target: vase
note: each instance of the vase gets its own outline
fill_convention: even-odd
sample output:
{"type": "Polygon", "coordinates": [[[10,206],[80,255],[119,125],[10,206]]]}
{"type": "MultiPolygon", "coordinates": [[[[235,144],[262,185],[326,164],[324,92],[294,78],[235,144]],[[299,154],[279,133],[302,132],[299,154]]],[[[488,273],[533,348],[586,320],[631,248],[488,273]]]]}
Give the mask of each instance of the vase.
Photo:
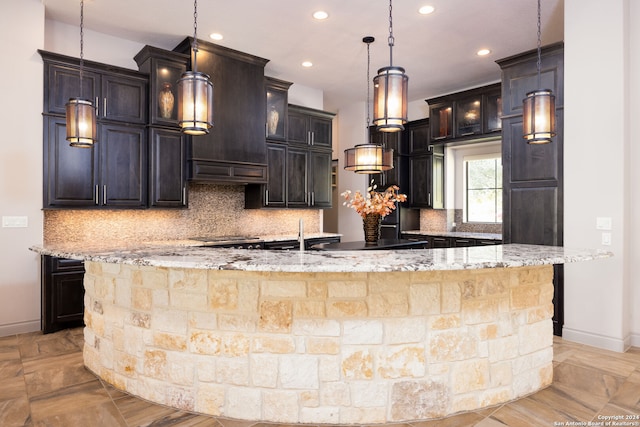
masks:
{"type": "Polygon", "coordinates": [[[269,110],[268,119],[268,134],[271,135],[276,135],[279,119],[279,112],[274,108],[276,107],[272,106],[270,112],[269,110]]]}
{"type": "Polygon", "coordinates": [[[159,113],[162,118],[167,119],[171,118],[173,114],[174,104],[175,99],[173,94],[171,90],[171,83],[165,82],[162,89],[159,93],[158,98],[159,113]]]}
{"type": "Polygon", "coordinates": [[[381,214],[367,214],[363,219],[363,226],[366,244],[376,244],[380,237],[380,230],[382,218],[381,214]]]}

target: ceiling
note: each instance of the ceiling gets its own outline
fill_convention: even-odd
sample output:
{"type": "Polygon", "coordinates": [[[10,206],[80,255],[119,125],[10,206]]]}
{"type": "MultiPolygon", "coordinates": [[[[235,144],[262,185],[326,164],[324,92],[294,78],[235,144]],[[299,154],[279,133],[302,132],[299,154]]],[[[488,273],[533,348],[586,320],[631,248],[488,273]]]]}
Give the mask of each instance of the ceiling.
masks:
{"type": "MultiPolygon", "coordinates": [[[[208,34],[215,32],[223,34],[225,39],[215,43],[270,60],[264,74],[324,91],[324,109],[336,112],[342,106],[364,101],[367,95],[367,49],[361,38],[373,35],[376,40],[371,46],[371,79],[379,67],[389,66],[389,2],[384,0],[201,0],[198,4],[198,39],[211,41],[208,34]],[[312,13],[320,8],[329,13],[329,18],[323,21],[313,20],[312,13]],[[313,61],[313,68],[303,68],[300,64],[306,60],[313,61]]],[[[414,101],[498,81],[501,72],[494,61],[537,47],[537,0],[395,0],[392,11],[395,45],[393,49],[393,65],[404,67],[409,78],[409,99],[414,101]],[[436,8],[431,15],[418,15],[419,7],[428,4],[436,8]],[[481,47],[492,50],[488,56],[480,57],[475,54],[481,47]]],[[[86,29],[170,50],[186,37],[193,35],[193,2],[185,0],[84,0],[84,25],[86,29]]],[[[564,0],[542,0],[542,45],[563,40],[564,0]]],[[[79,26],[80,0],[44,0],[46,18],[79,26]]]]}

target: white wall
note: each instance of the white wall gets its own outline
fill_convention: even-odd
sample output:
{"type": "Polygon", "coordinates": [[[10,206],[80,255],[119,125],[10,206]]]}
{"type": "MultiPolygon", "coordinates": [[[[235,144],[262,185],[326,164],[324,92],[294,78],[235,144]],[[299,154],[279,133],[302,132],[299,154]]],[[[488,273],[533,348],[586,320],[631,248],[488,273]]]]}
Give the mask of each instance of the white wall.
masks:
{"type": "MultiPolygon", "coordinates": [[[[567,339],[619,351],[623,350],[631,344],[640,345],[640,331],[637,312],[632,325],[632,294],[635,299],[635,311],[639,307],[638,294],[640,264],[638,260],[638,230],[637,199],[640,193],[637,171],[632,177],[631,164],[638,164],[637,151],[633,160],[631,140],[638,136],[632,125],[633,112],[638,110],[638,72],[630,73],[629,65],[638,62],[638,35],[630,46],[629,31],[632,26],[628,21],[630,0],[611,0],[604,6],[599,0],[565,0],[565,77],[564,224],[564,246],[600,248],[611,250],[615,255],[612,259],[567,265],[565,269],[565,326],[562,334],[567,339]],[[613,222],[612,246],[601,246],[601,231],[596,229],[596,217],[611,217],[613,222]],[[636,199],[636,216],[633,215],[632,199],[636,199]]],[[[633,24],[640,24],[636,4],[633,24]]]]}
{"type": "MultiPolygon", "coordinates": [[[[629,253],[631,266],[636,266],[630,270],[630,323],[631,344],[640,348],[640,219],[640,171],[640,148],[638,144],[640,137],[640,129],[636,126],[630,126],[630,145],[627,159],[630,164],[630,191],[629,200],[630,210],[628,214],[631,221],[629,233],[631,246],[629,253]]],[[[629,82],[630,104],[628,117],[637,117],[640,113],[640,101],[637,97],[640,93],[640,47],[640,3],[632,1],[630,5],[629,15],[630,29],[630,42],[629,46],[630,58],[629,82]]]]}
{"type": "Polygon", "coordinates": [[[28,221],[28,228],[0,228],[0,336],[36,330],[40,328],[40,299],[39,256],[27,249],[32,245],[42,243],[42,121],[43,87],[42,62],[36,50],[43,47],[44,37],[44,7],[39,0],[3,0],[0,7],[0,38],[3,42],[4,65],[0,79],[0,91],[2,98],[0,105],[0,126],[3,130],[0,137],[0,216],[26,216],[28,221]],[[14,102],[17,100],[30,100],[27,102],[14,102]]]}

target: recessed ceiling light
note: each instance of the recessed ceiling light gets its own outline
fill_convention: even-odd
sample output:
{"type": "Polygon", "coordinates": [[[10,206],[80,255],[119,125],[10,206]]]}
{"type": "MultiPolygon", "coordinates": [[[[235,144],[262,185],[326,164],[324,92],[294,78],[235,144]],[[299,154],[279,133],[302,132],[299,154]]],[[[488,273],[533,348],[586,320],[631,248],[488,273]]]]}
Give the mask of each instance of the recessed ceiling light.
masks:
{"type": "Polygon", "coordinates": [[[477,55],[480,56],[485,56],[491,53],[492,52],[488,49],[481,49],[477,51],[477,55]]]}
{"type": "Polygon", "coordinates": [[[223,39],[223,35],[219,33],[211,33],[210,36],[211,39],[216,40],[221,40],[223,39]]]}
{"type": "Polygon", "coordinates": [[[420,14],[427,15],[433,13],[435,10],[434,6],[426,5],[421,7],[418,10],[420,14]]]}
{"type": "Polygon", "coordinates": [[[302,61],[302,66],[308,68],[313,66],[313,63],[310,61],[304,61],[303,63],[302,61]]]}
{"type": "Polygon", "coordinates": [[[314,19],[318,20],[322,20],[327,19],[329,15],[328,14],[327,12],[321,10],[314,12],[313,15],[312,15],[314,19]]]}

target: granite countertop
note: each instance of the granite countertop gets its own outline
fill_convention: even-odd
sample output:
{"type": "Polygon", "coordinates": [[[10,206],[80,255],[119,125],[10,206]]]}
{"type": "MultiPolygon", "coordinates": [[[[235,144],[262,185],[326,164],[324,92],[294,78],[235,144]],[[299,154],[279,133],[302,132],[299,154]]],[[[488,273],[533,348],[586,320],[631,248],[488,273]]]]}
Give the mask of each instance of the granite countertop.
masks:
{"type": "Polygon", "coordinates": [[[98,262],[164,267],[275,272],[376,272],[453,270],[514,267],[555,264],[592,260],[611,257],[613,253],[592,249],[571,249],[559,247],[513,244],[469,247],[465,248],[328,252],[318,251],[281,251],[205,248],[189,245],[187,241],[165,242],[148,242],[137,247],[105,248],[96,244],[90,245],[67,247],[61,245],[33,246],[30,250],[44,255],[98,262]]]}
{"type": "Polygon", "coordinates": [[[502,235],[498,233],[488,233],[466,232],[442,231],[432,231],[410,230],[402,231],[403,234],[416,235],[422,235],[444,237],[471,238],[477,239],[498,240],[502,240],[502,235]]]}

